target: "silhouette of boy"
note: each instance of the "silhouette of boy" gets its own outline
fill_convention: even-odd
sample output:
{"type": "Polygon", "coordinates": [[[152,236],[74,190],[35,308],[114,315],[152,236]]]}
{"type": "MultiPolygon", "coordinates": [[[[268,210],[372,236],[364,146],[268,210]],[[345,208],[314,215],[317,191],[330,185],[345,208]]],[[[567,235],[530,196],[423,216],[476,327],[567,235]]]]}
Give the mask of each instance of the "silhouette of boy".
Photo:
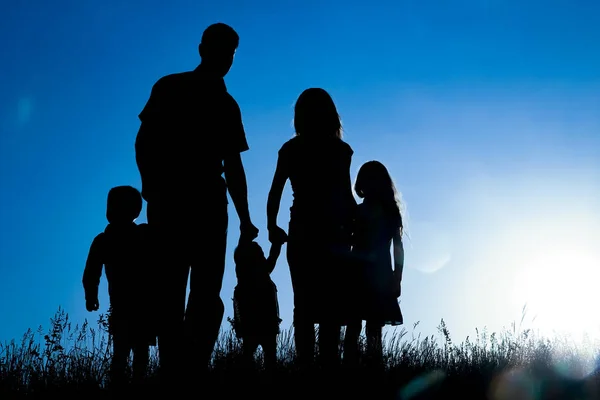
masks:
{"type": "Polygon", "coordinates": [[[98,289],[104,265],[110,301],[109,330],[113,340],[113,353],[111,371],[113,382],[117,387],[124,383],[127,360],[133,350],[133,377],[135,382],[142,380],[146,373],[149,360],[149,346],[156,345],[156,334],[152,328],[151,308],[149,303],[151,296],[149,283],[152,276],[149,260],[143,256],[147,255],[148,225],[134,223],[142,208],[142,197],[138,190],[130,186],[119,186],[111,189],[108,194],[106,216],[109,223],[104,230],[95,237],[91,245],[87,259],[83,276],[83,282],[87,310],[91,312],[99,310],[98,289]]]}
{"type": "Polygon", "coordinates": [[[272,243],[268,258],[266,258],[260,245],[254,241],[240,240],[234,252],[234,259],[236,266],[237,285],[234,290],[234,315],[233,324],[237,337],[242,339],[243,355],[244,361],[247,366],[252,365],[255,353],[259,345],[263,347],[265,368],[272,370],[276,362],[276,349],[280,323],[276,284],[271,280],[270,275],[274,269],[283,245],[281,241],[272,243]]]}

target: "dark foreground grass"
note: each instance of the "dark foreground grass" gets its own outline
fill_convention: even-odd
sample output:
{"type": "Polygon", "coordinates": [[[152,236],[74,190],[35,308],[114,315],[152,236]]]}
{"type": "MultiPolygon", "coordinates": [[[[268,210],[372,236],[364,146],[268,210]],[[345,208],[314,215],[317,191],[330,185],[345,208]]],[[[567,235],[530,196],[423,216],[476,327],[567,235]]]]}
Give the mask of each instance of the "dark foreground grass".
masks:
{"type": "MultiPolygon", "coordinates": [[[[385,366],[371,367],[363,360],[356,368],[341,368],[336,372],[316,370],[309,373],[296,369],[292,331],[283,331],[279,340],[279,366],[270,376],[263,369],[258,354],[256,371],[245,371],[240,368],[240,344],[231,330],[222,332],[207,376],[193,381],[188,389],[199,392],[185,397],[211,399],[266,398],[289,399],[329,399],[361,397],[371,399],[482,399],[499,400],[592,399],[600,398],[600,382],[596,374],[594,351],[588,352],[563,339],[546,339],[537,337],[527,330],[519,331],[515,326],[499,334],[476,331],[476,337],[457,344],[453,342],[443,320],[439,326],[440,338],[415,336],[403,330],[386,339],[384,352],[385,366]]],[[[60,308],[52,320],[49,330],[28,331],[21,340],[0,344],[0,399],[27,398],[82,398],[107,398],[110,393],[107,389],[111,350],[105,315],[101,315],[94,328],[86,322],[81,326],[72,325],[67,314],[60,308]]],[[[156,391],[157,352],[153,348],[149,378],[142,391],[130,394],[137,398],[142,396],[175,399],[184,397],[174,389],[166,395],[156,391]]]]}

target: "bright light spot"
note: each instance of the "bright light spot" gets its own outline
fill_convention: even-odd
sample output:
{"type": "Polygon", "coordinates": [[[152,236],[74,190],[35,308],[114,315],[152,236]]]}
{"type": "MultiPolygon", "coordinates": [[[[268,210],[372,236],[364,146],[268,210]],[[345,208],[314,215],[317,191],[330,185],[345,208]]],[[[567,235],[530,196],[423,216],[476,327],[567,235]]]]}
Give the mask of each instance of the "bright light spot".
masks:
{"type": "Polygon", "coordinates": [[[597,289],[600,282],[599,254],[595,249],[573,242],[559,242],[550,244],[522,261],[523,268],[517,274],[514,290],[515,300],[522,304],[526,303],[531,316],[535,318],[534,325],[543,335],[567,334],[576,339],[580,339],[587,334],[591,339],[600,338],[600,314],[597,310],[598,306],[598,300],[597,289]]]}
{"type": "Polygon", "coordinates": [[[433,273],[439,270],[449,263],[451,259],[451,254],[450,250],[451,246],[449,238],[440,229],[429,223],[420,222],[409,226],[408,237],[403,240],[405,248],[405,268],[414,268],[425,273],[433,273]]]}

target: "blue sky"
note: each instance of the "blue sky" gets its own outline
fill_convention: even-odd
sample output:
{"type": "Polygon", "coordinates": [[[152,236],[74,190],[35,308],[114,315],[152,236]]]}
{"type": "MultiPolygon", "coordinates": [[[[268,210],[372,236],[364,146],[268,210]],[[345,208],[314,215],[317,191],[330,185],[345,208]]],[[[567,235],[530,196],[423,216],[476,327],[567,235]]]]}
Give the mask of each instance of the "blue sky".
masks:
{"type": "MultiPolygon", "coordinates": [[[[259,242],[267,249],[265,205],[279,147],[292,135],[293,101],[307,87],[323,87],[333,95],[343,119],[346,140],[354,148],[353,179],[362,163],[375,158],[387,164],[403,196],[407,210],[406,264],[401,305],[409,331],[418,320],[421,333],[432,334],[442,317],[459,340],[475,331],[475,327],[497,330],[518,319],[525,301],[542,330],[600,331],[597,303],[600,216],[600,57],[595,49],[600,38],[600,5],[592,1],[527,1],[504,0],[414,1],[359,2],[339,1],[204,2],[112,1],[38,1],[5,1],[0,7],[0,39],[3,55],[0,73],[0,339],[19,337],[30,327],[45,326],[60,305],[78,322],[91,315],[85,311],[81,277],[91,239],[105,227],[105,195],[112,186],[129,184],[140,187],[133,146],[139,123],[137,116],[147,100],[152,84],[165,74],[193,69],[198,63],[197,45],[204,27],[219,20],[235,27],[242,40],[226,83],[241,108],[251,150],[243,155],[249,184],[251,215],[261,231],[259,242]]],[[[291,286],[284,254],[273,275],[278,286],[284,327],[291,325],[291,286]]],[[[229,315],[235,279],[231,253],[239,232],[237,216],[230,205],[230,246],[222,295],[229,315]]],[[[279,221],[285,227],[291,195],[287,186],[279,221]]],[[[108,297],[101,297],[101,312],[107,309],[108,297]]],[[[145,209],[138,222],[145,222],[145,209]]]]}

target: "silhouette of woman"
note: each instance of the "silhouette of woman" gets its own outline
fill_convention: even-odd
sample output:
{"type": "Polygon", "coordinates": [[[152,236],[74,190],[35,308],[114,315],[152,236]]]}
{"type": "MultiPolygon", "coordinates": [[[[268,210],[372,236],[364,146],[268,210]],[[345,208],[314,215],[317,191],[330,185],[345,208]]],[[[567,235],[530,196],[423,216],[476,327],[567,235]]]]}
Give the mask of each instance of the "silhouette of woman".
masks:
{"type": "Polygon", "coordinates": [[[294,330],[296,350],[298,361],[303,367],[313,363],[315,338],[314,324],[319,324],[319,348],[323,363],[329,365],[338,362],[338,348],[341,326],[344,322],[339,291],[342,287],[338,281],[343,269],[343,260],[349,255],[352,219],[356,204],[352,191],[350,169],[353,150],[342,138],[342,130],[340,118],[333,100],[325,90],[318,88],[309,88],[300,95],[295,106],[294,126],[296,134],[279,149],[276,169],[269,194],[267,208],[269,240],[274,243],[287,240],[287,257],[294,294],[294,330]],[[290,209],[289,236],[276,224],[283,189],[289,178],[293,192],[293,204],[290,209]]]}

